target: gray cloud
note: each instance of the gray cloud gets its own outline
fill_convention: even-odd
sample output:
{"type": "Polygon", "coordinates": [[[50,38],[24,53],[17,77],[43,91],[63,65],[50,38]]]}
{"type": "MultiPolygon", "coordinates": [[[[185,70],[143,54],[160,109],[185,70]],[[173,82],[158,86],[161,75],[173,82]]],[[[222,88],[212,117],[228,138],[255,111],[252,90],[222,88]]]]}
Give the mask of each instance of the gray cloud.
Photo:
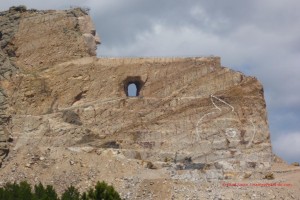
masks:
{"type": "Polygon", "coordinates": [[[291,162],[295,161],[299,161],[300,150],[299,146],[300,142],[300,133],[298,132],[294,132],[296,133],[284,133],[274,140],[273,144],[275,151],[276,154],[282,157],[291,162]]]}
{"type": "Polygon", "coordinates": [[[138,0],[113,0],[107,1],[85,0],[51,1],[43,2],[39,0],[11,1],[0,0],[1,10],[8,9],[9,6],[21,4],[40,9],[67,9],[72,5],[85,6],[91,8],[91,14],[103,43],[99,49],[98,56],[195,56],[216,55],[222,57],[222,64],[250,75],[258,77],[264,86],[269,115],[274,151],[277,152],[289,161],[300,161],[291,151],[280,152],[290,144],[295,146],[293,140],[286,139],[284,144],[279,143],[282,139],[288,136],[298,137],[300,133],[300,95],[299,91],[300,85],[300,61],[299,57],[300,49],[300,12],[298,12],[300,1],[296,0],[283,1],[279,0],[262,0],[240,1],[232,0],[222,1],[212,0],[208,1],[200,0],[168,0],[160,1],[138,0]]]}

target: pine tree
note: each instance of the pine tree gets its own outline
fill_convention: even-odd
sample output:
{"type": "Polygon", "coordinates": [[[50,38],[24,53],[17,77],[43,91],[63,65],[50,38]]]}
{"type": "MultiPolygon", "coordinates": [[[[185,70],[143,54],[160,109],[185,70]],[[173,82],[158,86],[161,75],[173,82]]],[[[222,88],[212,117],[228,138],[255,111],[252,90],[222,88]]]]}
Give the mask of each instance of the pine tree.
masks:
{"type": "MultiPolygon", "coordinates": [[[[46,188],[40,183],[34,186],[34,192],[32,192],[31,186],[25,181],[18,183],[8,183],[2,188],[0,188],[0,200],[59,200],[58,196],[55,190],[52,185],[47,185],[46,188]]],[[[121,200],[119,195],[112,186],[110,186],[103,181],[102,182],[98,182],[94,188],[90,188],[87,193],[86,191],[80,195],[79,191],[73,186],[68,187],[64,192],[60,200],[121,200]]]]}
{"type": "Polygon", "coordinates": [[[48,185],[46,187],[46,200],[59,200],[58,196],[56,192],[53,187],[54,186],[48,185]]]}
{"type": "MultiPolygon", "coordinates": [[[[112,186],[108,186],[104,181],[100,182],[97,182],[96,187],[95,185],[95,190],[92,190],[94,194],[92,199],[95,200],[121,200],[120,196],[119,195],[112,186]]],[[[90,194],[90,192],[88,193],[90,194]]],[[[90,195],[88,196],[90,197],[90,195]]]]}
{"type": "Polygon", "coordinates": [[[18,195],[18,199],[23,200],[32,200],[33,196],[31,189],[31,186],[25,181],[21,182],[20,182],[19,186],[18,195]]]}
{"type": "Polygon", "coordinates": [[[46,190],[42,184],[40,182],[39,184],[34,186],[34,189],[33,200],[46,200],[47,198],[46,194],[46,190]]]}
{"type": "Polygon", "coordinates": [[[79,200],[89,200],[88,196],[86,192],[85,192],[81,195],[81,199],[79,200]]]}
{"type": "Polygon", "coordinates": [[[20,184],[15,183],[11,184],[12,183],[8,183],[4,186],[5,187],[0,189],[0,200],[16,200],[14,199],[23,200],[32,200],[33,195],[31,190],[31,186],[25,181],[21,182],[20,183],[20,184]]]}
{"type": "Polygon", "coordinates": [[[80,194],[76,188],[72,186],[71,186],[67,188],[63,194],[61,200],[80,200],[80,194]]]}

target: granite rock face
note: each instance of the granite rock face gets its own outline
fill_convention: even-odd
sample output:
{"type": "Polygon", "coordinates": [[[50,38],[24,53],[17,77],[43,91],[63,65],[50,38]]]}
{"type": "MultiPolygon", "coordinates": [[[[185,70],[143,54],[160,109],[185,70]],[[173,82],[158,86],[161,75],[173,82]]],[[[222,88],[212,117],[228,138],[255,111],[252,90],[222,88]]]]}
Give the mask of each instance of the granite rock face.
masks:
{"type": "MultiPolygon", "coordinates": [[[[17,68],[14,62],[15,58],[15,53],[16,47],[14,44],[14,36],[18,28],[21,15],[21,12],[25,11],[23,7],[14,7],[8,11],[0,13],[0,77],[1,85],[2,87],[2,81],[6,80],[10,80],[10,78],[16,73],[17,68]]],[[[0,87],[0,167],[2,163],[2,159],[8,155],[9,151],[8,143],[10,139],[9,136],[10,136],[9,125],[11,117],[5,112],[8,107],[8,97],[5,91],[0,87]]]]}
{"type": "MultiPolygon", "coordinates": [[[[163,177],[170,172],[173,179],[196,181],[202,179],[209,180],[244,177],[246,171],[255,177],[256,172],[262,173],[271,168],[272,154],[266,109],[262,86],[256,78],[250,77],[221,66],[220,57],[170,58],[96,58],[96,46],[100,41],[90,18],[81,8],[65,11],[43,11],[16,9],[0,13],[1,48],[0,53],[1,75],[1,104],[0,157],[8,156],[1,174],[3,180],[8,180],[9,172],[5,177],[7,170],[13,168],[21,173],[23,169],[15,167],[13,163],[18,161],[39,171],[47,170],[51,177],[36,175],[30,178],[34,183],[40,180],[46,182],[66,175],[64,160],[71,162],[74,168],[73,177],[80,177],[92,173],[94,177],[101,177],[101,171],[93,171],[96,164],[95,156],[103,156],[102,162],[107,162],[111,159],[122,160],[114,166],[119,170],[109,181],[135,173],[136,163],[149,169],[166,170],[168,172],[152,172],[154,177],[163,177]],[[136,97],[129,96],[128,88],[132,83],[136,88],[136,97]],[[188,170],[196,172],[192,177],[176,172],[188,170]],[[23,158],[27,155],[31,156],[31,162],[23,158]],[[78,163],[82,168],[74,170],[78,163]]],[[[80,186],[85,181],[77,179],[70,182],[80,186]]],[[[133,180],[126,179],[126,184],[133,180]]],[[[132,192],[137,195],[138,190],[132,192]]]]}
{"type": "MultiPolygon", "coordinates": [[[[17,115],[25,115],[26,122],[32,116],[42,116],[42,125],[49,124],[50,129],[35,129],[36,133],[42,137],[45,133],[53,135],[52,139],[60,142],[64,141],[73,145],[77,145],[76,141],[86,137],[85,131],[77,135],[76,140],[71,140],[67,135],[72,133],[75,129],[89,130],[92,134],[106,138],[86,142],[85,145],[99,147],[111,142],[118,143],[120,150],[130,158],[138,157],[143,160],[160,161],[167,159],[175,161],[180,161],[189,156],[194,163],[212,163],[227,160],[233,169],[260,168],[270,168],[271,148],[262,87],[255,78],[248,77],[220,66],[219,58],[149,59],[105,59],[85,58],[74,61],[66,62],[39,72],[38,78],[30,75],[17,77],[23,80],[13,98],[14,104],[13,111],[17,115]],[[135,83],[139,90],[139,96],[135,97],[126,96],[127,88],[130,83],[135,83]],[[64,136],[55,137],[64,130],[64,136]],[[66,113],[71,113],[69,119],[66,118],[66,113]],[[49,119],[56,121],[50,123],[49,119]]],[[[31,124],[38,124],[33,117],[31,124]]],[[[14,131],[22,135],[22,129],[14,131]]]]}

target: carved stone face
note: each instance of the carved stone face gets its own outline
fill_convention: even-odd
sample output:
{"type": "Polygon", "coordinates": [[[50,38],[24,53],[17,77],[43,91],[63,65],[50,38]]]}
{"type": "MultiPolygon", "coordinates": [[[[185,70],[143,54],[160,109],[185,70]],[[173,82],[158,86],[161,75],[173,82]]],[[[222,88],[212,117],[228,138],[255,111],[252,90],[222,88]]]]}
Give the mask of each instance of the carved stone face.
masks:
{"type": "Polygon", "coordinates": [[[83,37],[86,44],[88,48],[89,54],[95,56],[96,54],[97,45],[101,43],[100,39],[97,33],[94,25],[90,17],[91,16],[85,15],[87,16],[82,16],[78,18],[80,29],[83,34],[83,37]]]}

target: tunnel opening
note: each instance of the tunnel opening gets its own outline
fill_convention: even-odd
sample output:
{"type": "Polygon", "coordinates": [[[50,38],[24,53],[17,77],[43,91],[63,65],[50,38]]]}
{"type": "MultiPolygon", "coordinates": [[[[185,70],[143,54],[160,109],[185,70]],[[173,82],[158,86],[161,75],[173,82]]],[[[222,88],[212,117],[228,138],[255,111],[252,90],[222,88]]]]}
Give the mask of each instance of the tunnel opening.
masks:
{"type": "Polygon", "coordinates": [[[130,83],[127,88],[127,93],[129,97],[137,97],[138,96],[138,92],[137,88],[138,88],[136,84],[137,83],[130,83]]]}
{"type": "Polygon", "coordinates": [[[143,82],[139,76],[134,76],[130,77],[127,77],[123,82],[124,86],[124,90],[127,97],[136,97],[140,96],[140,93],[144,83],[143,82]]]}

